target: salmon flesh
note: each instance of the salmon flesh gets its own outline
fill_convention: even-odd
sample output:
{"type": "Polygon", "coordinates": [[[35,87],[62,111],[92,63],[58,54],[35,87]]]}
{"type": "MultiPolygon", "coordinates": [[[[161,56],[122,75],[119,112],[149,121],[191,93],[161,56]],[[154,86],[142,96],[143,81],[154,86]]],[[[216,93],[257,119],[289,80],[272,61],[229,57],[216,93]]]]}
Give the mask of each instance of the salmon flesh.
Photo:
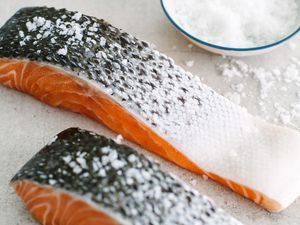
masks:
{"type": "Polygon", "coordinates": [[[16,174],[11,183],[34,217],[43,225],[69,225],[165,225],[237,225],[241,224],[226,213],[205,196],[200,195],[197,191],[193,190],[169,174],[161,170],[159,164],[124,145],[118,144],[112,140],[88,131],[75,128],[70,128],[57,135],[55,139],[41,150],[16,174]]]}
{"type": "Polygon", "coordinates": [[[75,12],[44,7],[22,8],[7,21],[0,31],[0,83],[8,87],[27,93],[47,104],[77,112],[92,118],[156,154],[190,171],[204,175],[228,187],[272,212],[280,211],[290,205],[300,195],[300,135],[298,131],[270,124],[249,114],[246,110],[234,104],[205,85],[196,77],[185,71],[174,63],[172,59],[159,52],[149,43],[142,41],[102,20],[75,12]]]}

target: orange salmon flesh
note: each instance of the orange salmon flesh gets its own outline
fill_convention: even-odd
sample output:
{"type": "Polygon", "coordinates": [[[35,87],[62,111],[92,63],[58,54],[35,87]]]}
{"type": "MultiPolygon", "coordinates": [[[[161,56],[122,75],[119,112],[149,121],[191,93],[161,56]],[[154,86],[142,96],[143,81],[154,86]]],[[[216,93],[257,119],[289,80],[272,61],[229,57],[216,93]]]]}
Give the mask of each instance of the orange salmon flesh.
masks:
{"type": "MultiPolygon", "coordinates": [[[[205,170],[205,168],[201,168],[194,163],[149,127],[129,113],[126,109],[114,101],[107,95],[96,89],[95,86],[84,80],[53,67],[35,62],[24,60],[17,60],[2,58],[0,61],[0,83],[8,87],[24,92],[49,105],[62,108],[85,115],[103,124],[117,133],[121,134],[128,139],[136,143],[167,160],[171,161],[181,167],[200,175],[205,175],[211,179],[220,183],[230,188],[230,189],[251,200],[272,212],[278,212],[283,208],[278,202],[257,191],[205,170]]],[[[36,212],[35,215],[39,220],[40,213],[36,212]]],[[[90,221],[84,225],[97,223],[90,221]]],[[[52,190],[41,189],[40,192],[52,190]]],[[[100,223],[103,224],[117,224],[115,223],[100,223]]],[[[40,210],[46,210],[41,208],[40,210]]]]}
{"type": "Polygon", "coordinates": [[[105,213],[95,208],[84,201],[79,199],[77,199],[73,196],[63,192],[57,191],[52,188],[39,185],[33,182],[27,181],[20,181],[13,184],[13,186],[18,196],[22,199],[29,210],[35,219],[39,222],[44,225],[62,224],[79,225],[121,225],[117,221],[105,213]]]}

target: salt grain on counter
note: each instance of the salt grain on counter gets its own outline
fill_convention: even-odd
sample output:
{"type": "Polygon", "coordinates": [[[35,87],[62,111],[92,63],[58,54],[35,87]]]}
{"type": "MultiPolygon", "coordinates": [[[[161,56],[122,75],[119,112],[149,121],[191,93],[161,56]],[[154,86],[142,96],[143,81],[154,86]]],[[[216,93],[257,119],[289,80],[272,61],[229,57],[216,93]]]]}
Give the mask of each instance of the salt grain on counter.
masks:
{"type": "Polygon", "coordinates": [[[299,110],[294,107],[295,103],[300,101],[296,98],[300,98],[300,91],[297,90],[293,91],[300,83],[300,69],[298,63],[299,58],[293,57],[287,65],[270,69],[259,67],[254,67],[245,63],[244,61],[230,57],[226,57],[217,65],[217,69],[224,79],[225,82],[232,91],[227,91],[228,88],[224,89],[226,90],[224,96],[237,104],[243,104],[241,97],[253,95],[249,90],[255,90],[258,86],[258,99],[254,99],[260,112],[259,116],[267,120],[289,126],[295,128],[300,127],[295,124],[299,119],[299,110]],[[277,103],[273,104],[274,98],[279,91],[287,97],[281,98],[276,98],[277,103]],[[291,106],[286,103],[290,100],[291,106]],[[244,90],[246,86],[248,90],[244,90]]]}
{"type": "Polygon", "coordinates": [[[192,60],[190,61],[186,61],[186,66],[189,67],[193,67],[194,63],[194,61],[192,60]]]}
{"type": "Polygon", "coordinates": [[[297,21],[299,13],[299,6],[296,0],[287,0],[283,1],[273,0],[253,0],[249,1],[239,0],[229,0],[225,1],[219,0],[174,0],[170,5],[171,15],[173,16],[176,23],[192,35],[204,41],[215,44],[228,47],[238,47],[242,48],[259,46],[269,44],[279,40],[295,30],[298,25],[297,21]]]}

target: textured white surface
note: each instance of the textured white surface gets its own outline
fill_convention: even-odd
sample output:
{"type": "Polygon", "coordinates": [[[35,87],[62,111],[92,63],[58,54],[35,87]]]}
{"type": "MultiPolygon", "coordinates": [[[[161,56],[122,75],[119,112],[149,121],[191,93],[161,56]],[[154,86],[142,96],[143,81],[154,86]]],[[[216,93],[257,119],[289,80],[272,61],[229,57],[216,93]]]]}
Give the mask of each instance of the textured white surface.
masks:
{"type": "MultiPolygon", "coordinates": [[[[1,167],[0,174],[0,224],[13,224],[31,225],[35,224],[30,218],[20,202],[10,190],[7,184],[12,176],[17,170],[22,165],[54,135],[63,129],[72,126],[78,126],[114,137],[113,133],[92,121],[76,114],[49,107],[29,97],[15,91],[0,86],[0,103],[1,107],[0,114],[1,123],[0,130],[0,163],[1,167]]],[[[89,1],[84,3],[80,1],[49,1],[49,5],[46,1],[11,1],[1,0],[2,5],[8,7],[2,7],[0,17],[0,25],[21,6],[38,5],[46,5],[60,7],[66,7],[72,10],[79,10],[87,14],[106,19],[116,26],[122,28],[143,39],[156,44],[159,50],[166,53],[175,59],[176,63],[185,66],[185,61],[194,59],[195,65],[191,68],[187,68],[194,74],[198,74],[205,79],[205,83],[222,93],[227,89],[222,85],[220,77],[216,76],[215,63],[221,59],[217,56],[212,55],[194,47],[188,49],[188,44],[169,23],[163,14],[158,1],[139,1],[135,0],[121,1],[89,1]]],[[[202,179],[165,162],[164,166],[185,180],[190,181],[203,193],[207,194],[228,211],[246,224],[262,224],[266,225],[277,224],[285,224],[298,225],[300,221],[299,211],[300,205],[299,200],[285,211],[279,214],[270,214],[257,206],[217,184],[202,179]]],[[[288,62],[287,56],[300,56],[299,52],[285,46],[267,55],[245,59],[249,63],[270,67],[288,62]]],[[[255,102],[250,101],[244,103],[251,113],[259,113],[255,106],[255,102]]]]}
{"type": "Polygon", "coordinates": [[[299,20],[298,16],[300,11],[299,6],[295,0],[287,0],[283,1],[271,0],[255,0],[249,1],[229,0],[225,1],[213,0],[204,0],[200,1],[196,0],[174,0],[168,1],[164,0],[165,4],[168,11],[176,23],[190,34],[197,38],[210,43],[227,47],[241,48],[254,47],[270,44],[279,40],[296,30],[299,20]]]}

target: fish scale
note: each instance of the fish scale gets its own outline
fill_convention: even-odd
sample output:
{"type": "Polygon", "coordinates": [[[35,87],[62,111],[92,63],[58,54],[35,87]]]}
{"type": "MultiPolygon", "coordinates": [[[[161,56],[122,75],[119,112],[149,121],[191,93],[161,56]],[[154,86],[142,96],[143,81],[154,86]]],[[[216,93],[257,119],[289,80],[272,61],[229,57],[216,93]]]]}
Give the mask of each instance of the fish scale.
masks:
{"type": "Polygon", "coordinates": [[[236,225],[241,224],[228,215],[208,198],[193,190],[169,174],[161,170],[159,164],[124,145],[117,144],[112,140],[88,131],[76,128],[70,128],[58,134],[54,140],[38,152],[15,176],[10,183],[14,186],[23,181],[32,182],[44,187],[48,187],[71,194],[75,198],[79,198],[92,203],[109,214],[122,224],[145,225],[157,224],[164,225],[188,225],[192,224],[201,225],[236,225]],[[101,176],[100,171],[102,167],[106,172],[106,176],[101,176]],[[122,162],[122,166],[116,166],[116,161],[122,162]],[[104,163],[105,156],[109,160],[104,163]],[[92,166],[96,161],[98,166],[92,166]],[[78,166],[81,170],[74,170],[78,166]],[[134,180],[129,183],[129,179],[134,180]]]}
{"type": "MultiPolygon", "coordinates": [[[[203,174],[227,186],[271,211],[280,211],[289,205],[299,196],[300,188],[299,162],[300,135],[297,131],[269,124],[251,115],[243,108],[234,104],[202,83],[199,78],[185,71],[164,54],[160,53],[149,43],[142,41],[102,20],[75,12],[44,7],[22,8],[0,29],[0,64],[4,65],[0,82],[7,86],[18,89],[26,83],[6,74],[16,70],[9,67],[10,62],[25,67],[29,65],[45,68],[47,74],[58,73],[53,79],[47,75],[40,75],[49,81],[44,85],[37,85],[42,82],[40,77],[31,71],[28,72],[29,80],[36,79],[27,93],[51,105],[66,108],[93,118],[133,141],[186,169],[199,174],[203,174]],[[57,89],[62,92],[70,87],[68,92],[57,95],[57,89]],[[63,84],[62,80],[68,80],[69,86],[63,84]],[[50,84],[57,85],[54,89],[50,84]]],[[[18,70],[16,77],[22,76],[18,70]]]]}

